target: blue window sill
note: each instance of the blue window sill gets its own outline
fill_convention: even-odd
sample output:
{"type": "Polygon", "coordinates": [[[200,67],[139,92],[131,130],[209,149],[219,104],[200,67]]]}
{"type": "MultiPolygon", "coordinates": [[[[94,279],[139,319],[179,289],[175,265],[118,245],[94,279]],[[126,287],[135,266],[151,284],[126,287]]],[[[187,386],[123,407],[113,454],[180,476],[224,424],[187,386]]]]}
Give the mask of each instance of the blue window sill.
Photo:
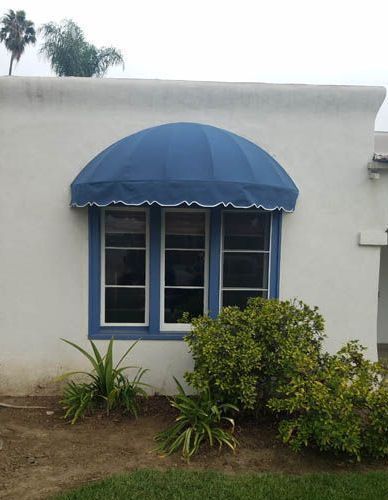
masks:
{"type": "Polygon", "coordinates": [[[140,340],[144,341],[149,340],[178,340],[182,341],[188,332],[174,332],[162,331],[155,333],[150,333],[148,327],[139,328],[133,327],[128,328],[122,327],[118,328],[110,327],[100,327],[93,332],[89,332],[88,338],[92,340],[110,340],[112,337],[116,340],[140,340]]]}

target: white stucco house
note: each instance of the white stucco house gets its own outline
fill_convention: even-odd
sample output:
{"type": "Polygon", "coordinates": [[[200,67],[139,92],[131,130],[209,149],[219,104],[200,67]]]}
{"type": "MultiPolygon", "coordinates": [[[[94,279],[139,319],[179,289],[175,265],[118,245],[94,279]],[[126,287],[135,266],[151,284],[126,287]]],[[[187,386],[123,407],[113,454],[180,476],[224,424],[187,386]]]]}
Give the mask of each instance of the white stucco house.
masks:
{"type": "Polygon", "coordinates": [[[102,346],[114,335],[119,355],[135,339],[142,339],[133,352],[133,362],[149,369],[148,381],[160,394],[174,391],[173,375],[180,377],[192,364],[183,337],[191,325],[178,322],[183,312],[216,315],[223,304],[243,305],[249,296],[296,298],[319,307],[326,320],[327,348],[333,352],[349,339],[360,339],[371,359],[377,359],[378,345],[388,344],[388,257],[387,250],[388,202],[388,173],[373,161],[375,117],[386,93],[381,87],[322,86],[67,78],[0,78],[0,394],[56,393],[55,377],[65,371],[84,367],[79,353],[60,341],[61,336],[86,347],[89,337],[102,346]]]}

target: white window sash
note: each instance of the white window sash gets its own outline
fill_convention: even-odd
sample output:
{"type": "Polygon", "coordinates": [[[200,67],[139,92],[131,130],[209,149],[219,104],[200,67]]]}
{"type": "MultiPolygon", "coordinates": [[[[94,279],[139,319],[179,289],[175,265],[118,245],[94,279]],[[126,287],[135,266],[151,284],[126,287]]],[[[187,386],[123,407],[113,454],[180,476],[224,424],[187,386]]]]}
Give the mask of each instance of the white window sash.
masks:
{"type": "Polygon", "coordinates": [[[165,315],[165,289],[173,288],[178,289],[203,289],[203,298],[204,308],[203,313],[205,316],[208,312],[209,276],[209,209],[172,208],[164,208],[162,211],[161,234],[160,271],[160,331],[178,331],[187,332],[191,330],[191,323],[167,323],[164,321],[165,315]],[[188,250],[204,251],[205,255],[204,262],[204,287],[194,286],[165,286],[165,254],[166,250],[179,250],[181,249],[165,247],[165,216],[167,212],[199,213],[205,213],[205,247],[200,249],[185,249],[188,250]]]}
{"type": "Polygon", "coordinates": [[[108,207],[101,209],[100,233],[101,235],[101,263],[100,261],[101,269],[100,300],[100,322],[101,326],[124,327],[149,326],[149,289],[150,291],[149,281],[149,211],[148,207],[108,207]],[[141,247],[105,247],[105,210],[114,211],[128,211],[145,212],[145,248],[141,247]],[[145,285],[106,285],[105,280],[105,248],[110,249],[126,249],[137,250],[135,249],[145,250],[145,285]],[[105,288],[136,288],[145,289],[145,322],[141,323],[114,323],[105,321],[105,288]]]}
{"type": "MultiPolygon", "coordinates": [[[[221,218],[221,234],[220,257],[220,270],[219,275],[220,279],[219,286],[219,304],[221,309],[223,306],[223,291],[266,291],[266,298],[269,298],[269,294],[271,287],[271,270],[272,248],[273,215],[271,211],[270,218],[269,250],[263,250],[254,251],[248,250],[233,250],[224,249],[224,213],[236,213],[236,210],[223,210],[221,218]],[[268,261],[267,278],[267,288],[241,287],[223,287],[223,280],[224,258],[225,253],[235,253],[260,253],[269,255],[268,261]]],[[[248,211],[244,212],[248,214],[248,211]]]]}

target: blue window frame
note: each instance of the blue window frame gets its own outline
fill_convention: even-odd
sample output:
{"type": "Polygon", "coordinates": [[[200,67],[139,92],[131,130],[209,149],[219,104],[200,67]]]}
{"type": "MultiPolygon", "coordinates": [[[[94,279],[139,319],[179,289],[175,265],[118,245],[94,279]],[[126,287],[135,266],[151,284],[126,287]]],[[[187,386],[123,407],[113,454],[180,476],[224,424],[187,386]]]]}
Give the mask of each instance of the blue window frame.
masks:
{"type": "MultiPolygon", "coordinates": [[[[161,284],[162,272],[161,265],[162,239],[162,227],[163,207],[152,205],[146,209],[148,223],[147,232],[147,286],[145,286],[147,297],[146,317],[143,325],[121,326],[117,324],[111,325],[103,322],[101,314],[102,302],[101,298],[103,277],[101,272],[102,266],[103,251],[101,241],[103,209],[96,207],[89,207],[89,339],[109,339],[114,335],[115,339],[172,340],[181,340],[188,331],[169,331],[161,328],[161,284]]],[[[220,207],[208,209],[209,214],[208,247],[208,284],[206,309],[211,317],[217,317],[222,301],[223,279],[223,239],[222,222],[226,212],[231,210],[220,207]]],[[[281,238],[281,211],[268,212],[271,220],[270,239],[268,250],[268,298],[278,298],[279,290],[280,244],[281,238]]],[[[248,212],[243,209],[236,209],[234,213],[248,212]]],[[[142,282],[135,286],[144,287],[142,282]]]]}

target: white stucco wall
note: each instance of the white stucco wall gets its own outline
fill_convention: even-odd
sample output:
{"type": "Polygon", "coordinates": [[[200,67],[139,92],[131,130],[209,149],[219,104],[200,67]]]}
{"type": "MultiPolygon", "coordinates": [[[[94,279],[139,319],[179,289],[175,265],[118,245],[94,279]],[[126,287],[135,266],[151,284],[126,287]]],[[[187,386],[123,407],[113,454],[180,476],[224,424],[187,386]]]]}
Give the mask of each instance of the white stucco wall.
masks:
{"type": "MultiPolygon", "coordinates": [[[[284,216],[281,270],[280,298],[297,297],[320,308],[327,321],[328,349],[335,350],[347,339],[358,338],[367,347],[370,358],[376,358],[377,299],[380,247],[358,246],[358,232],[366,230],[385,230],[388,219],[388,178],[372,181],[368,179],[366,164],[372,158],[374,119],[386,91],[382,88],[155,81],[35,78],[0,78],[0,393],[56,392],[53,377],[65,370],[84,366],[80,355],[58,340],[63,337],[87,346],[88,282],[87,210],[69,208],[69,184],[92,157],[116,140],[146,127],[177,121],[195,121],[226,128],[255,142],[272,154],[286,169],[301,189],[296,213],[284,216]]],[[[141,341],[134,353],[138,364],[151,369],[148,379],[159,393],[173,391],[172,375],[181,376],[191,363],[185,344],[177,341],[141,341]]],[[[129,343],[117,342],[120,351],[129,343]]]]}
{"type": "MultiPolygon", "coordinates": [[[[378,343],[388,344],[388,247],[386,246],[381,248],[380,272],[379,277],[378,319],[377,335],[378,343]]],[[[375,152],[384,155],[388,155],[388,132],[380,132],[375,132],[375,152]]],[[[385,228],[388,228],[387,199],[379,193],[379,203],[385,214],[386,220],[385,228]]],[[[387,173],[381,174],[381,179],[377,182],[387,185],[387,173]]],[[[384,189],[381,190],[383,195],[384,189]]]]}
{"type": "Polygon", "coordinates": [[[378,154],[383,154],[387,155],[388,153],[388,132],[386,131],[376,131],[375,134],[375,152],[378,154]]]}
{"type": "Polygon", "coordinates": [[[379,286],[378,311],[378,322],[377,335],[378,343],[388,344],[388,246],[381,248],[381,260],[380,265],[379,286]]]}

